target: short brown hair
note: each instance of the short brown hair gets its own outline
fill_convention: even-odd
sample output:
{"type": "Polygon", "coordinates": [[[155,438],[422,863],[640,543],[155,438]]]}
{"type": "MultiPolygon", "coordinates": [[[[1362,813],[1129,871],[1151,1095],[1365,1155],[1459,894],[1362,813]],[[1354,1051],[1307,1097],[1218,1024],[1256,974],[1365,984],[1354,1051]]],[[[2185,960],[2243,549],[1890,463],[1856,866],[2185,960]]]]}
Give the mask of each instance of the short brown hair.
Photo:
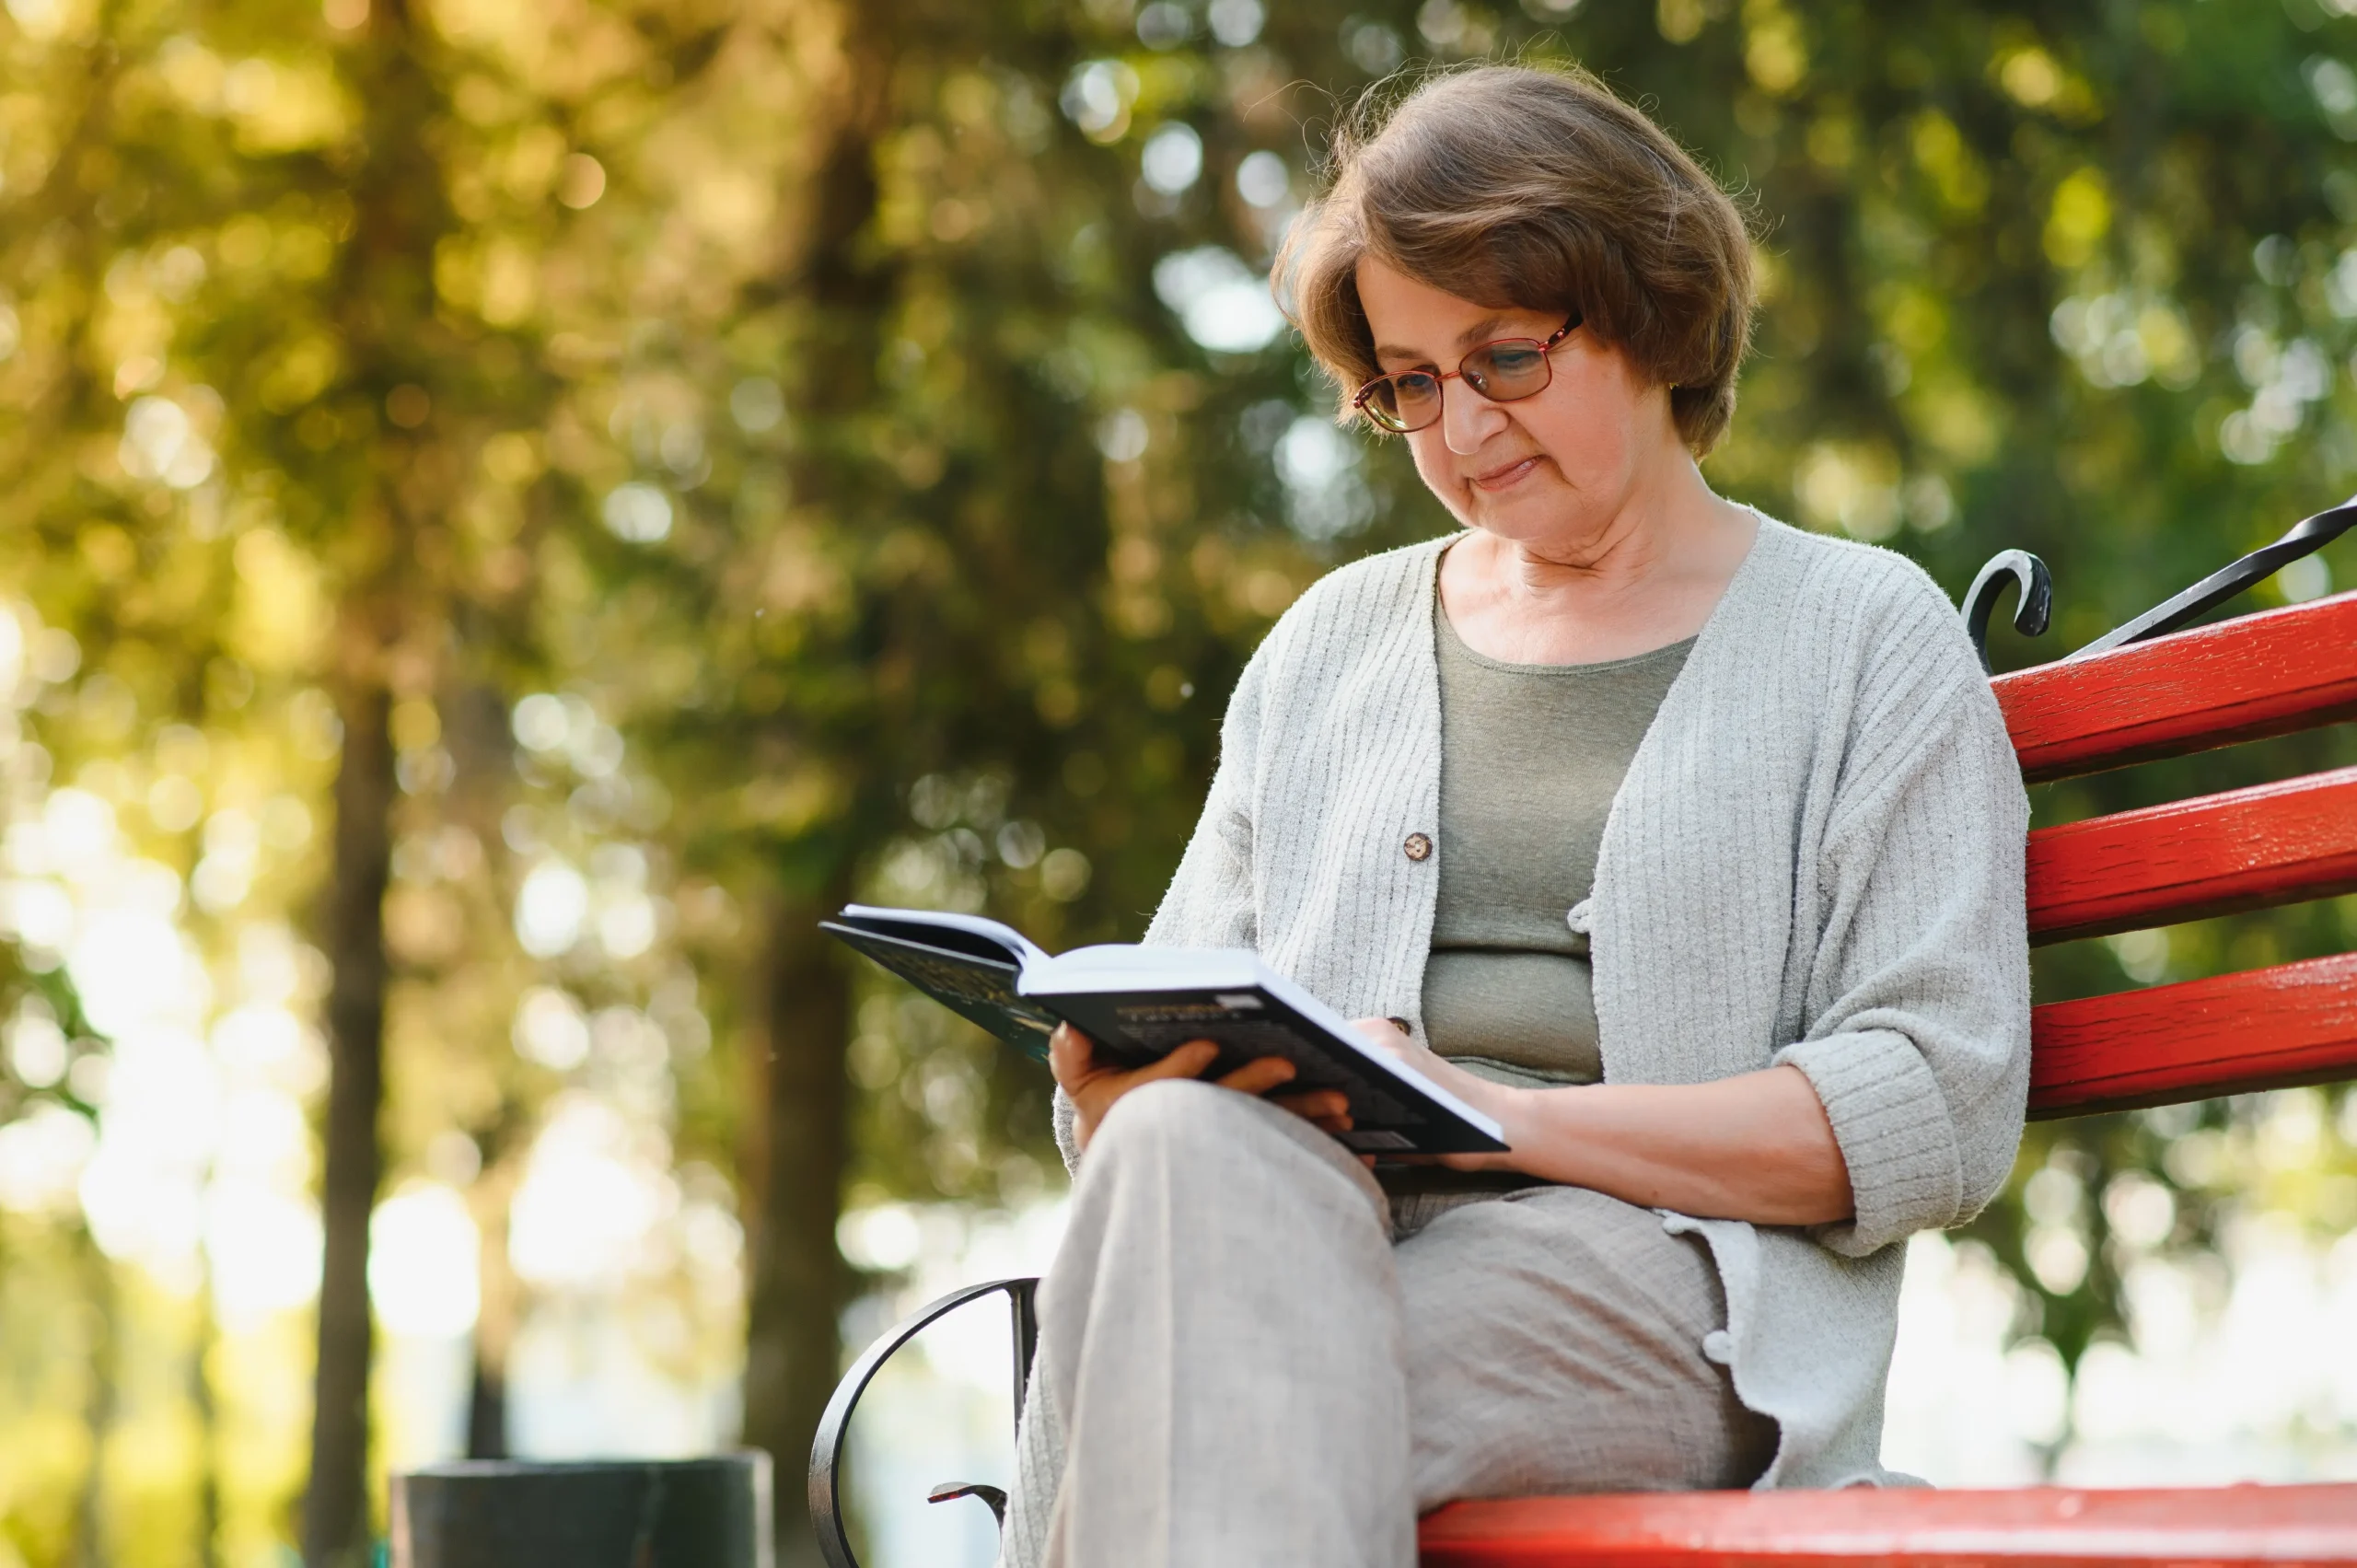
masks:
{"type": "Polygon", "coordinates": [[[1669,392],[1674,420],[1689,450],[1705,454],[1725,432],[1735,408],[1736,375],[1748,342],[1755,290],[1748,231],[1734,202],[1666,133],[1583,69],[1489,64],[1433,75],[1394,103],[1372,89],[1336,134],[1330,186],[1296,221],[1277,259],[1280,296],[1316,359],[1348,396],[1380,371],[1355,282],[1358,261],[1371,255],[1411,277],[1486,307],[1582,312],[1586,326],[1669,392]]]}

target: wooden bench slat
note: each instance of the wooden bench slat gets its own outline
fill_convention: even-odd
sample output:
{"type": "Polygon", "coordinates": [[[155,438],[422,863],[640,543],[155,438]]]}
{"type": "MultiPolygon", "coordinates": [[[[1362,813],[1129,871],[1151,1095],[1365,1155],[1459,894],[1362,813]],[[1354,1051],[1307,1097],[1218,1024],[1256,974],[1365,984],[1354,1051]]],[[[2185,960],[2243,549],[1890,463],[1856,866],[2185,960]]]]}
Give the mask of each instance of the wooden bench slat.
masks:
{"type": "Polygon", "coordinates": [[[2029,1114],[2039,1119],[2155,1105],[2357,1076],[2357,954],[2344,954],[2266,969],[2039,1006],[2034,1010],[2029,1114]]]}
{"type": "Polygon", "coordinates": [[[2255,613],[2074,662],[2058,662],[1999,677],[1992,683],[2028,781],[2040,782],[2285,733],[2357,715],[2357,592],[2294,607],[2255,613]]]}
{"type": "Polygon", "coordinates": [[[2148,1491],[2038,1488],[2002,1491],[1848,1490],[1840,1492],[1675,1493],[1554,1498],[1457,1504],[1426,1517],[1419,1533],[1422,1568],[1561,1568],[1572,1564],[1637,1568],[1733,1568],[1740,1564],[1840,1565],[1900,1562],[1933,1568],[1980,1564],[2357,1563],[2357,1484],[2328,1484],[2148,1491]]]}
{"type": "Polygon", "coordinates": [[[2030,835],[2027,854],[2029,923],[2034,942],[2044,944],[2325,897],[2357,889],[2357,767],[2037,830],[2030,835]]]}

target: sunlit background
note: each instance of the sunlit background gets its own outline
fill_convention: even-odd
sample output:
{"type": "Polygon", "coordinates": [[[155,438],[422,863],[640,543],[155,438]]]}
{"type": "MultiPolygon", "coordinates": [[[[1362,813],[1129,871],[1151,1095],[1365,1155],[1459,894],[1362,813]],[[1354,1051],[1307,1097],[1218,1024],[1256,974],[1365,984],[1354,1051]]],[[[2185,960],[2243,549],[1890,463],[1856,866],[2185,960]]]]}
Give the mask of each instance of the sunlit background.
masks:
{"type": "MultiPolygon", "coordinates": [[[[1584,61],[1651,108],[1754,205],[1765,292],[1759,348],[1713,483],[1800,524],[1907,551],[1955,594],[1998,548],[2035,548],[2057,573],[2056,631],[1994,639],[2001,669],[2073,648],[2357,487],[2357,25],[2340,0],[2100,9],[1811,0],[1087,0],[1012,6],[983,0],[250,0],[193,9],[106,0],[5,0],[0,52],[0,1568],[287,1564],[302,1551],[313,1473],[366,1479],[355,1509],[309,1526],[316,1564],[365,1561],[389,1469],[451,1456],[692,1455],[750,1440],[776,1451],[783,1561],[812,1562],[795,1476],[835,1374],[882,1327],[952,1285],[1044,1268],[1063,1212],[1042,1071],[823,947],[812,922],[847,898],[992,912],[1055,947],[1139,934],[1202,797],[1225,693],[1265,628],[1320,571],[1443,526],[1398,450],[1341,427],[1269,297],[1265,271],[1342,102],[1398,66],[1515,52],[1584,61]],[[314,1424],[314,1376],[353,1367],[349,1333],[318,1363],[330,1226],[375,1325],[366,1420],[314,1424]],[[354,1207],[322,1201],[331,1152],[382,1161],[354,1207]],[[365,1115],[330,1117],[339,1073],[365,1115]]],[[[1944,1485],[2357,1477],[2357,1098],[2311,1088],[2033,1129],[2006,1197],[1965,1232],[1913,1243],[1886,1458],[1944,1485]]],[[[943,1324],[884,1376],[854,1434],[852,1492],[869,1562],[914,1568],[990,1559],[981,1505],[923,1504],[936,1481],[1004,1479],[1010,1444],[1004,1307],[990,1303],[943,1324]]],[[[2357,947],[2348,899],[2044,950],[2041,999],[2158,984],[2357,947]]],[[[2348,726],[2034,791],[2042,823],[2357,761],[2348,726]]],[[[2287,570],[2235,609],[2312,600],[2357,576],[2345,545],[2287,570]]]]}

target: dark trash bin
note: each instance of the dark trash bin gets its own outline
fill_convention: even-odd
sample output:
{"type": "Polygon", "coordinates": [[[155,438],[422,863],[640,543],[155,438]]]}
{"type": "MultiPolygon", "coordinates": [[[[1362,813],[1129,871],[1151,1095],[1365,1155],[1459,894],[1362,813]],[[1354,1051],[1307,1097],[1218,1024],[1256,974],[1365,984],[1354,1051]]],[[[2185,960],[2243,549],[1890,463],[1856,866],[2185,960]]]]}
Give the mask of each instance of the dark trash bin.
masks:
{"type": "Polygon", "coordinates": [[[773,1568],[770,1458],[765,1453],[751,1451],[681,1461],[456,1461],[394,1475],[390,1483],[390,1556],[393,1568],[773,1568]]]}

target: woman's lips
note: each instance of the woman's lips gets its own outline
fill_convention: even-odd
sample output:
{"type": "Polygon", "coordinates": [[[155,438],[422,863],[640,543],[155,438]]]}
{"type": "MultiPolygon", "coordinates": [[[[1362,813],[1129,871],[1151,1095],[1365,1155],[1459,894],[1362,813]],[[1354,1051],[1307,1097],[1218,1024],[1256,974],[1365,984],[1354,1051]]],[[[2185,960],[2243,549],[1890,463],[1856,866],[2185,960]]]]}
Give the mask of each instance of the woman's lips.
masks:
{"type": "Polygon", "coordinates": [[[1533,455],[1483,474],[1473,477],[1470,482],[1478,489],[1495,492],[1508,488],[1521,480],[1533,470],[1540,459],[1538,456],[1533,455]]]}

